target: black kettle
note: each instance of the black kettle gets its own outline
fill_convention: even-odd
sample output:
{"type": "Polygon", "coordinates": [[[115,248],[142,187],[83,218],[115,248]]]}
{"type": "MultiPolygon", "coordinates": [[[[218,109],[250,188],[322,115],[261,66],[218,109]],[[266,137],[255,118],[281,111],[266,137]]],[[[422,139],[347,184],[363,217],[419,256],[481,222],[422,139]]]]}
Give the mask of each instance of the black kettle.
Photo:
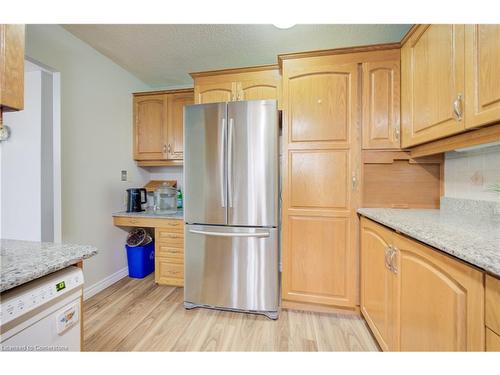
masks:
{"type": "Polygon", "coordinates": [[[127,190],[127,212],[139,212],[144,211],[141,205],[147,202],[147,193],[146,189],[142,188],[131,188],[127,190]]]}

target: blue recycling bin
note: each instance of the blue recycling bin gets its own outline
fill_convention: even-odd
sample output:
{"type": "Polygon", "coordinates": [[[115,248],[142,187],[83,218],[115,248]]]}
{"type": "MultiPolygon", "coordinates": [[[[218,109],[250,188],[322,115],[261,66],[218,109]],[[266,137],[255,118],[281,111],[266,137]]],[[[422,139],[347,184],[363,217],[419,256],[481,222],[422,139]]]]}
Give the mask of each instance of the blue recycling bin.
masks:
{"type": "Polygon", "coordinates": [[[134,278],[143,278],[145,277],[154,271],[154,240],[148,244],[144,246],[131,247],[127,245],[125,245],[127,253],[128,267],[129,273],[129,277],[134,278]]]}

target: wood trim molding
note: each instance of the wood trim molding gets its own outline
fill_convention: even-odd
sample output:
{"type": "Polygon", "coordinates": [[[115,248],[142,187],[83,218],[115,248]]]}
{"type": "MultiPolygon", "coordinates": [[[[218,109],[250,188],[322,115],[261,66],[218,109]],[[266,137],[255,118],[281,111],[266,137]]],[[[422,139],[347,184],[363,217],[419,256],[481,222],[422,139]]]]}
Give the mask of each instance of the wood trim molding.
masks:
{"type": "Polygon", "coordinates": [[[267,65],[261,65],[248,67],[234,68],[207,71],[195,72],[189,73],[192,78],[197,78],[201,77],[217,75],[232,74],[251,72],[279,69],[279,66],[276,64],[271,64],[267,65]]]}
{"type": "Polygon", "coordinates": [[[375,44],[371,45],[367,45],[329,49],[318,50],[283,54],[278,55],[278,64],[281,70],[282,68],[283,60],[304,58],[324,56],[345,54],[365,52],[369,52],[385,50],[398,49],[402,46],[397,42],[395,43],[375,44]]]}
{"type": "Polygon", "coordinates": [[[194,88],[182,88],[178,89],[174,89],[162,90],[153,91],[137,92],[133,93],[133,96],[145,96],[150,95],[167,94],[188,93],[192,92],[194,95],[194,88]]]}
{"type": "Polygon", "coordinates": [[[407,32],[403,37],[401,41],[400,42],[400,47],[402,47],[411,36],[416,31],[419,26],[422,26],[419,24],[414,24],[407,32]]]}
{"type": "Polygon", "coordinates": [[[306,311],[322,313],[327,313],[334,314],[338,313],[359,316],[361,316],[359,306],[356,306],[353,308],[337,306],[333,307],[333,306],[318,304],[314,304],[299,302],[285,300],[281,300],[281,309],[293,310],[306,311]]]}
{"type": "Polygon", "coordinates": [[[143,167],[162,166],[183,166],[183,160],[144,160],[140,161],[135,161],[137,162],[137,166],[143,167]]]}
{"type": "Polygon", "coordinates": [[[409,149],[412,158],[438,154],[462,148],[500,141],[500,124],[497,124],[473,130],[438,140],[413,147],[409,149]]]}

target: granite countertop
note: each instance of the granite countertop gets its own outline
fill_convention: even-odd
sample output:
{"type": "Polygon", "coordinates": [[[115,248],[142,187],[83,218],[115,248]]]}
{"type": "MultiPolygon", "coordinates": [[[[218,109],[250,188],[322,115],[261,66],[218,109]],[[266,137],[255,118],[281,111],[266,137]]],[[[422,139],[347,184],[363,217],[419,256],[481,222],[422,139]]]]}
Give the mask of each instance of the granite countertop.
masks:
{"type": "Polygon", "coordinates": [[[137,212],[128,212],[124,211],[118,212],[112,214],[113,217],[131,217],[154,218],[159,218],[176,219],[183,220],[184,216],[183,214],[183,210],[179,210],[174,214],[156,214],[154,211],[150,210],[145,210],[147,211],[137,212]]]}
{"type": "Polygon", "coordinates": [[[94,246],[82,245],[68,244],[0,239],[0,292],[2,292],[72,265],[97,254],[97,250],[94,246]]]}
{"type": "Polygon", "coordinates": [[[487,202],[447,198],[441,198],[441,209],[401,209],[379,208],[358,208],[358,213],[408,236],[420,241],[478,267],[500,278],[500,227],[499,210],[500,204],[493,202],[487,202]]]}

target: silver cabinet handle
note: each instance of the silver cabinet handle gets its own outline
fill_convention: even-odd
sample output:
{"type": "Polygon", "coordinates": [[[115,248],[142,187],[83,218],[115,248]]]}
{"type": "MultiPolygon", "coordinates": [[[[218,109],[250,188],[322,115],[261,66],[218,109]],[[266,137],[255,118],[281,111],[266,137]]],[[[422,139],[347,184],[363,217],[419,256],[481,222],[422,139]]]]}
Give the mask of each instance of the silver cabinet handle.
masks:
{"type": "Polygon", "coordinates": [[[168,154],[171,154],[171,144],[168,144],[167,150],[168,154]]]}
{"type": "Polygon", "coordinates": [[[396,274],[398,273],[398,269],[396,266],[396,258],[398,249],[396,247],[392,247],[391,245],[391,253],[389,257],[389,261],[391,268],[392,272],[396,274]]]}
{"type": "Polygon", "coordinates": [[[385,252],[384,258],[385,262],[385,267],[389,270],[390,270],[389,259],[388,260],[389,254],[389,252],[390,246],[384,248],[385,252]]]}
{"type": "Polygon", "coordinates": [[[399,141],[400,137],[400,131],[399,127],[395,127],[394,130],[394,137],[396,141],[399,141]]]}
{"type": "Polygon", "coordinates": [[[221,192],[221,206],[226,208],[226,190],[225,177],[226,173],[225,164],[225,154],[224,154],[226,146],[226,119],[222,117],[221,132],[221,146],[219,152],[220,183],[221,185],[220,194],[221,192]]]}
{"type": "Polygon", "coordinates": [[[163,153],[167,153],[167,147],[165,143],[163,146],[163,153]]]}
{"type": "Polygon", "coordinates": [[[358,182],[357,173],[353,171],[352,174],[352,190],[356,190],[357,188],[358,182]]]}
{"type": "Polygon", "coordinates": [[[460,121],[462,121],[463,116],[462,107],[462,95],[460,92],[455,100],[454,99],[453,106],[453,111],[457,120],[460,121]]]}
{"type": "Polygon", "coordinates": [[[189,232],[191,233],[205,235],[209,236],[226,237],[255,237],[262,238],[269,237],[270,233],[268,232],[250,233],[238,233],[222,232],[218,232],[206,231],[190,229],[189,232]]]}
{"type": "Polygon", "coordinates": [[[229,121],[228,138],[228,153],[227,157],[228,161],[228,173],[227,171],[228,177],[228,206],[233,207],[233,175],[232,171],[233,147],[233,139],[234,123],[234,119],[230,117],[229,121]]]}

